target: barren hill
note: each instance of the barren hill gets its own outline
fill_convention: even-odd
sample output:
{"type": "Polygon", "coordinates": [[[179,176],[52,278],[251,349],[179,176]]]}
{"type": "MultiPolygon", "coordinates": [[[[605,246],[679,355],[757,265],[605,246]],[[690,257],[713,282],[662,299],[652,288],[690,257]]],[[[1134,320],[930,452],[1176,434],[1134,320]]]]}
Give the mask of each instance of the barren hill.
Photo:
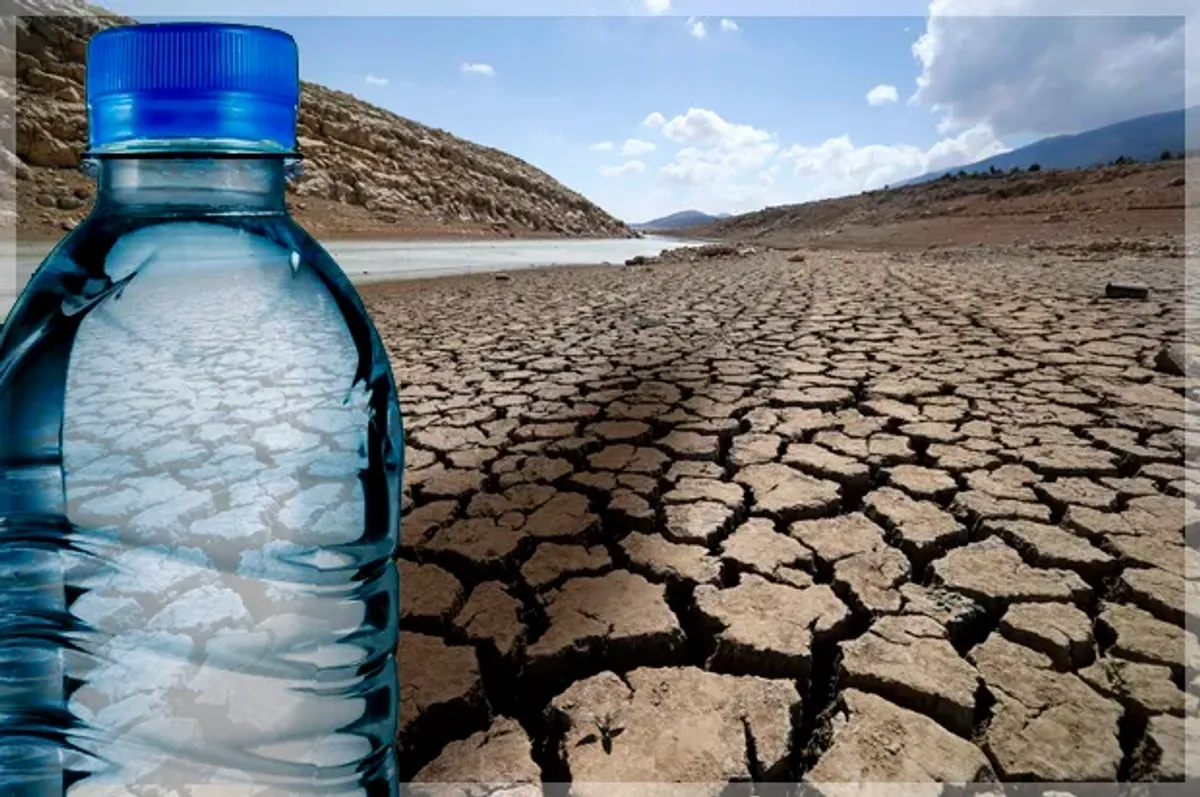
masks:
{"type": "MultiPolygon", "coordinates": [[[[305,158],[302,173],[289,190],[293,210],[301,223],[319,235],[437,236],[441,235],[627,237],[634,233],[622,222],[536,168],[517,158],[401,117],[345,93],[304,82],[299,119],[300,149],[305,158]]],[[[18,109],[16,131],[18,231],[24,236],[60,235],[86,214],[92,184],[78,169],[87,138],[83,87],[87,39],[100,28],[134,22],[96,8],[62,0],[20,0],[17,13],[44,15],[18,18],[16,68],[18,83],[18,109]]],[[[0,163],[12,165],[12,155],[0,149],[0,163]]]]}
{"type": "Polygon", "coordinates": [[[894,189],[877,190],[847,197],[769,208],[679,232],[695,237],[758,242],[788,247],[815,246],[835,248],[924,248],[935,245],[1019,244],[1048,248],[1106,247],[1178,250],[1183,241],[1185,197],[1184,178],[1185,160],[1174,160],[1154,163],[1116,165],[1089,169],[955,177],[894,189]]]}
{"type": "MultiPolygon", "coordinates": [[[[1025,170],[1037,165],[1041,168],[1055,170],[1089,168],[1119,161],[1149,162],[1159,160],[1165,152],[1170,157],[1179,157],[1187,150],[1187,142],[1200,134],[1200,106],[1157,113],[1126,119],[1112,124],[1075,133],[1054,135],[954,169],[971,173],[1009,172],[1015,168],[1025,170]]],[[[925,182],[943,177],[945,170],[932,172],[898,184],[905,185],[925,182]]]]}

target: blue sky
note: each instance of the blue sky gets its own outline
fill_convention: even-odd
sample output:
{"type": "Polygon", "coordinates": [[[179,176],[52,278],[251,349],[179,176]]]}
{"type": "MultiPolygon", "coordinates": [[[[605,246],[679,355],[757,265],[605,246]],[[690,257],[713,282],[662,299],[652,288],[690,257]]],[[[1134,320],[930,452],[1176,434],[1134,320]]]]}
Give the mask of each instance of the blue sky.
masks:
{"type": "MultiPolygon", "coordinates": [[[[1040,137],[1183,105],[1182,25],[1178,19],[1040,20],[962,20],[938,15],[938,7],[1002,0],[934,0],[926,15],[906,17],[693,17],[672,13],[670,1],[641,0],[654,15],[624,17],[224,17],[284,29],[297,38],[303,78],[343,90],[404,116],[519,156],[621,217],[635,222],[693,206],[711,212],[739,212],[768,205],[855,192],[985,157],[1040,137]],[[1119,56],[1118,75],[1095,59],[1119,56]]],[[[113,0],[105,6],[147,22],[167,18],[145,14],[147,2],[113,0]]],[[[173,3],[179,18],[203,18],[206,3],[173,3]]]]}

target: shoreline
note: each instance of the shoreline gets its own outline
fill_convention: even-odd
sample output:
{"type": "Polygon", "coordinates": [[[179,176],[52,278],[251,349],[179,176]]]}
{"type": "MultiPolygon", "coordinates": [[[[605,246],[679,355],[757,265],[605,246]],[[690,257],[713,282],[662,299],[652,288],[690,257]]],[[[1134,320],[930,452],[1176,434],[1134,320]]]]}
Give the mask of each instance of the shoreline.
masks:
{"type": "Polygon", "coordinates": [[[320,240],[353,242],[360,241],[409,242],[453,242],[558,241],[634,240],[645,239],[646,235],[634,236],[569,236],[553,234],[535,233],[508,235],[499,235],[494,233],[478,234],[448,230],[424,232],[364,232],[360,231],[348,232],[332,232],[319,234],[300,222],[309,233],[320,240]]]}
{"type": "MultiPolygon", "coordinates": [[[[508,263],[489,255],[481,258],[480,248],[536,246],[542,245],[550,247],[629,242],[639,242],[643,248],[656,248],[657,234],[642,235],[637,238],[541,236],[506,237],[467,235],[445,230],[439,235],[416,235],[406,231],[385,237],[351,234],[317,236],[317,241],[325,247],[339,264],[349,280],[365,294],[379,292],[382,286],[481,277],[488,279],[499,273],[623,267],[628,254],[617,252],[611,258],[603,245],[581,257],[579,251],[562,255],[562,261],[555,252],[530,261],[514,260],[508,263]],[[389,245],[426,245],[436,250],[440,245],[464,247],[461,263],[447,263],[445,257],[432,259],[428,268],[418,266],[409,270],[377,271],[362,268],[355,258],[371,258],[371,244],[379,245],[385,252],[389,245]],[[356,244],[367,244],[360,253],[338,250],[344,246],[356,248],[356,244]]],[[[12,247],[12,255],[0,259],[11,264],[11,270],[0,269],[0,325],[19,294],[24,279],[67,233],[54,236],[33,235],[18,231],[14,237],[0,237],[0,247],[12,247]]],[[[662,241],[662,250],[699,243],[690,240],[673,239],[662,241]]]]}
{"type": "MultiPolygon", "coordinates": [[[[370,297],[381,298],[399,291],[418,289],[431,283],[444,286],[453,280],[473,280],[488,283],[505,281],[496,279],[496,274],[505,274],[513,278],[517,274],[538,275],[543,272],[583,272],[601,269],[636,269],[644,267],[632,267],[616,263],[589,263],[585,264],[538,265],[504,269],[467,271],[434,275],[424,274],[419,276],[407,277],[392,275],[360,275],[356,276],[346,272],[346,276],[364,301],[370,297]]],[[[0,330],[4,325],[6,316],[11,307],[11,302],[0,301],[0,330]]],[[[10,299],[13,303],[21,291],[10,295],[0,290],[0,298],[10,299]]]]}
{"type": "MultiPolygon", "coordinates": [[[[346,231],[319,232],[302,220],[297,218],[298,223],[318,241],[414,243],[427,242],[487,242],[496,243],[510,241],[608,241],[641,240],[660,234],[628,236],[572,236],[534,232],[503,235],[487,231],[476,232],[434,229],[417,231],[408,230],[346,231]]],[[[0,236],[0,246],[12,243],[31,245],[36,244],[53,245],[68,235],[68,231],[56,230],[10,228],[2,232],[10,234],[0,236]]]]}
{"type": "Polygon", "coordinates": [[[407,290],[433,283],[444,285],[450,280],[474,280],[489,283],[507,281],[497,279],[495,275],[504,274],[515,280],[518,275],[538,276],[545,272],[559,273],[589,271],[604,269],[636,270],[642,266],[627,266],[622,263],[587,263],[583,264],[542,265],[526,266],[508,269],[482,270],[398,278],[391,275],[383,275],[377,278],[368,277],[361,279],[354,279],[351,275],[351,282],[364,298],[368,293],[381,294],[401,289],[407,290]]]}

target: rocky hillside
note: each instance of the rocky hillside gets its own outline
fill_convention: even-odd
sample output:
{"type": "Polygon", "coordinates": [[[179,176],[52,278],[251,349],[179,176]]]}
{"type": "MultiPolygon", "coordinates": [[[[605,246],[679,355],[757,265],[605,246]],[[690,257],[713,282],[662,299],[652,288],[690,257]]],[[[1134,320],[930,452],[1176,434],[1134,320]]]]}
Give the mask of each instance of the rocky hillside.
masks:
{"type": "Polygon", "coordinates": [[[774,207],[679,231],[680,235],[795,247],[816,246],[836,248],[927,248],[931,246],[1010,244],[1046,247],[1108,246],[1110,242],[1121,238],[1120,248],[1128,248],[1129,239],[1136,239],[1138,248],[1177,250],[1182,246],[1185,209],[1185,171],[1194,172],[1182,159],[1146,164],[1124,164],[1087,169],[953,176],[926,183],[813,202],[774,207]]]}
{"type": "MultiPolygon", "coordinates": [[[[440,236],[537,236],[626,237],[634,234],[625,224],[522,160],[403,118],[339,91],[304,83],[298,132],[304,171],[290,188],[292,209],[303,224],[318,235],[440,236]]],[[[87,39],[100,28],[133,21],[67,0],[18,0],[18,14],[60,14],[18,18],[16,68],[19,95],[16,131],[18,229],[23,235],[60,234],[86,215],[91,189],[89,180],[79,171],[80,155],[87,143],[83,85],[87,39]]],[[[11,166],[12,154],[1,150],[0,155],[11,166]]]]}

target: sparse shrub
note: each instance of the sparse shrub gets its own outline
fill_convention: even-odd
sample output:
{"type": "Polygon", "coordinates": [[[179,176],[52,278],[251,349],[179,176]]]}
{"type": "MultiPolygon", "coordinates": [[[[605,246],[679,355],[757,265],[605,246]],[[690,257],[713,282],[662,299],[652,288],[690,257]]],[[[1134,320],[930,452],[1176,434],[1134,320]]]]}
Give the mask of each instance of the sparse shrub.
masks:
{"type": "Polygon", "coordinates": [[[994,175],[998,175],[1002,173],[1000,169],[993,165],[989,167],[989,173],[994,176],[994,175]]]}
{"type": "Polygon", "coordinates": [[[1112,165],[1117,166],[1127,165],[1134,163],[1133,159],[1123,155],[1113,161],[1112,165]]]}
{"type": "Polygon", "coordinates": [[[1160,160],[1165,161],[1172,160],[1174,155],[1168,150],[1163,150],[1160,157],[1160,160]]]}
{"type": "Polygon", "coordinates": [[[964,170],[960,170],[958,173],[958,177],[963,178],[967,178],[968,174],[965,169],[964,170]]]}
{"type": "Polygon", "coordinates": [[[1029,168],[1029,172],[1040,172],[1042,168],[1039,163],[1033,163],[1029,168]]]}
{"type": "Polygon", "coordinates": [[[1011,185],[1002,185],[994,188],[989,192],[989,196],[996,199],[1005,199],[1026,196],[1037,193],[1044,188],[1036,182],[1029,180],[1024,180],[1011,185]]]}

